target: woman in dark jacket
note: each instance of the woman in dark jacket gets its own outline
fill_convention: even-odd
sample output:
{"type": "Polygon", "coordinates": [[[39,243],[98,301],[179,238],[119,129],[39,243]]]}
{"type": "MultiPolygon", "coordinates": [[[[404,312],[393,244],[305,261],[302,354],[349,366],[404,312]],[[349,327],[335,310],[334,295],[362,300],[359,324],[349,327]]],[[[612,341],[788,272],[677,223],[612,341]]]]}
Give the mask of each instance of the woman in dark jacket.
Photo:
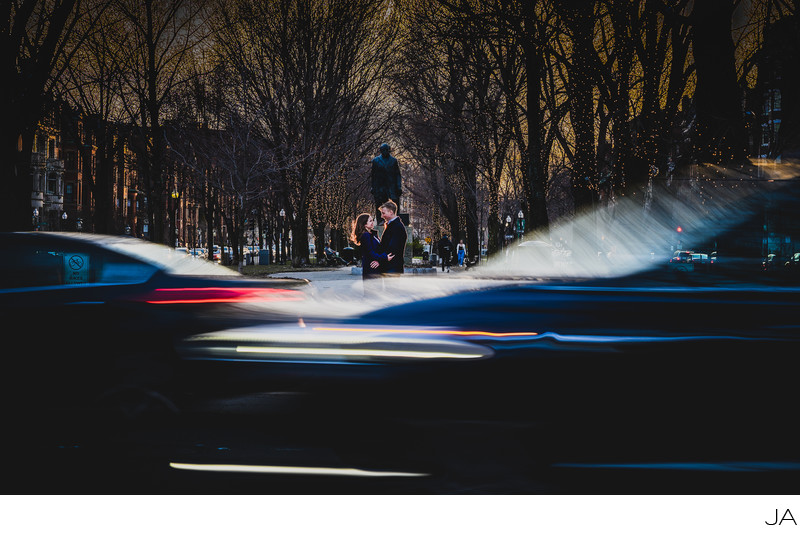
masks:
{"type": "Polygon", "coordinates": [[[380,253],[379,249],[380,241],[376,238],[372,232],[375,225],[375,219],[369,213],[362,213],[356,218],[351,236],[351,240],[360,246],[362,258],[362,277],[364,280],[379,277],[381,272],[381,263],[385,264],[393,258],[395,254],[380,253]]]}

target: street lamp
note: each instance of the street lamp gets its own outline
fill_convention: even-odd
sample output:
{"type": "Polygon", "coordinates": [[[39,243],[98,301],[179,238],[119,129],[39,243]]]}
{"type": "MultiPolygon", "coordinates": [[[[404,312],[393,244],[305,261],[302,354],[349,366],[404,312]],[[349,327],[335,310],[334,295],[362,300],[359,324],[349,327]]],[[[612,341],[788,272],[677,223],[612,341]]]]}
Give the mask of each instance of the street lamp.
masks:
{"type": "Polygon", "coordinates": [[[39,212],[38,208],[34,208],[33,211],[33,223],[34,229],[35,231],[39,231],[39,222],[38,218],[39,216],[39,212]]]}
{"type": "Polygon", "coordinates": [[[518,240],[522,241],[522,236],[524,232],[524,214],[522,210],[520,210],[517,215],[518,221],[518,227],[517,234],[518,240]]]}
{"type": "Polygon", "coordinates": [[[62,220],[62,225],[61,229],[63,230],[66,224],[66,221],[68,217],[67,213],[64,211],[62,214],[61,218],[62,220]]]}
{"type": "Polygon", "coordinates": [[[173,222],[174,234],[174,246],[177,247],[179,239],[178,217],[179,203],[180,193],[177,188],[176,188],[171,191],[171,196],[173,200],[174,210],[173,222]]]}
{"type": "Polygon", "coordinates": [[[280,217],[279,245],[279,259],[281,264],[285,264],[286,254],[284,247],[285,218],[286,213],[284,209],[282,208],[279,213],[280,217]]]}
{"type": "Polygon", "coordinates": [[[487,228],[482,226],[481,225],[479,240],[479,248],[478,252],[477,261],[479,264],[483,258],[483,250],[486,245],[487,235],[487,228]]]}

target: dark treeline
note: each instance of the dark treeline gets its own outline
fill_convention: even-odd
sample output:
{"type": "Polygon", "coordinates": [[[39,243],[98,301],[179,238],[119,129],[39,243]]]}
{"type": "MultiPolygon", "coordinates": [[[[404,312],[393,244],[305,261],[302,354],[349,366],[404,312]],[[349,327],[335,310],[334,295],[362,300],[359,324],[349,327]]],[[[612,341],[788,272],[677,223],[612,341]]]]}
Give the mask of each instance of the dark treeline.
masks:
{"type": "MultiPolygon", "coordinates": [[[[505,217],[522,212],[527,228],[546,228],[551,221],[624,195],[642,197],[648,182],[697,164],[746,166],[764,137],[765,90],[775,78],[775,64],[797,65],[797,0],[437,0],[429,2],[378,0],[13,0],[4,3],[2,74],[11,96],[6,102],[0,173],[5,184],[0,211],[0,230],[23,230],[31,228],[31,153],[36,132],[56,103],[76,110],[93,133],[97,161],[89,184],[94,206],[90,218],[94,231],[114,233],[113,159],[124,139],[153,225],[152,240],[173,242],[169,197],[191,198],[209,228],[224,223],[236,247],[250,224],[270,243],[288,224],[293,234],[292,259],[297,265],[308,260],[307,228],[312,226],[319,248],[327,228],[341,236],[353,215],[371,208],[367,163],[385,140],[404,164],[404,176],[415,217],[429,222],[424,232],[435,239],[443,232],[464,240],[474,254],[485,231],[490,254],[501,246],[505,217]]],[[[796,140],[796,75],[783,70],[783,136],[769,145],[772,158],[796,140]]]]}

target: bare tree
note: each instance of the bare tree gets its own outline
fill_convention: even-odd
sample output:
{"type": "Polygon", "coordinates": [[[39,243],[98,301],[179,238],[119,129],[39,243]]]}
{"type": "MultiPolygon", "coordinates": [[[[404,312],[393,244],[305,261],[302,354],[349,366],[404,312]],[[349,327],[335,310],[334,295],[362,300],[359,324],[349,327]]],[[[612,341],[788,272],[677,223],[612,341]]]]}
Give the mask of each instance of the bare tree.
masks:
{"type": "Polygon", "coordinates": [[[735,67],[735,51],[731,31],[732,18],[737,0],[714,1],[708,0],[695,0],[691,15],[693,55],[697,70],[697,86],[695,94],[695,103],[697,111],[697,121],[694,144],[696,157],[701,161],[713,163],[740,163],[745,161],[747,150],[742,105],[742,93],[739,89],[735,67]]]}
{"type": "Polygon", "coordinates": [[[479,228],[488,227],[490,253],[497,250],[500,224],[499,200],[502,181],[507,178],[506,165],[519,163],[508,160],[509,147],[513,141],[525,143],[524,113],[525,61],[514,27],[510,29],[504,2],[485,2],[481,4],[442,1],[438,4],[417,6],[409,24],[404,44],[406,63],[396,77],[397,97],[404,109],[402,135],[427,173],[428,185],[416,184],[419,203],[430,197],[435,203],[433,213],[447,220],[448,232],[459,238],[464,227],[468,249],[479,250],[479,228]],[[485,218],[479,200],[490,205],[485,218]]]}
{"type": "Polygon", "coordinates": [[[429,194],[436,208],[435,212],[447,221],[445,232],[455,235],[459,233],[459,213],[463,208],[462,193],[465,180],[471,152],[467,136],[470,127],[467,107],[468,89],[465,42],[450,35],[452,18],[440,12],[435,5],[420,4],[411,8],[410,23],[406,25],[403,41],[403,54],[407,60],[394,74],[393,90],[401,106],[401,119],[396,130],[411,155],[428,171],[428,187],[421,188],[425,195],[429,194]]]}
{"type": "Polygon", "coordinates": [[[382,0],[284,0],[277,1],[240,0],[220,6],[218,45],[247,88],[243,97],[261,125],[261,134],[276,155],[277,164],[281,169],[275,192],[281,199],[293,234],[293,262],[298,265],[307,261],[309,208],[322,183],[346,175],[341,170],[364,164],[363,156],[369,152],[380,131],[385,131],[381,85],[381,80],[392,54],[397,15],[390,2],[382,0]]]}
{"type": "Polygon", "coordinates": [[[125,137],[119,134],[119,125],[124,118],[117,89],[120,73],[117,57],[120,52],[114,45],[110,36],[117,34],[121,29],[119,17],[112,11],[108,10],[95,22],[103,31],[87,31],[87,38],[77,50],[60,80],[59,90],[69,105],[80,112],[80,119],[84,124],[86,135],[91,135],[93,143],[97,146],[95,172],[85,173],[84,206],[93,205],[94,209],[85,209],[83,214],[84,228],[102,233],[115,233],[117,219],[115,215],[114,190],[114,168],[121,143],[125,143],[125,137]]]}
{"type": "Polygon", "coordinates": [[[118,87],[122,105],[134,130],[134,144],[139,172],[148,201],[148,215],[152,224],[151,240],[174,244],[171,231],[166,223],[168,185],[164,171],[168,147],[165,137],[164,120],[164,105],[171,92],[189,80],[192,73],[193,55],[207,36],[207,28],[204,22],[203,2],[196,0],[175,0],[168,2],[153,0],[114,0],[113,9],[121,19],[122,30],[114,36],[113,48],[120,52],[116,55],[121,76],[118,87]]]}
{"type": "Polygon", "coordinates": [[[207,227],[213,229],[209,233],[209,247],[214,248],[214,229],[222,221],[233,249],[233,258],[242,268],[246,221],[254,222],[270,194],[271,180],[278,172],[275,161],[275,154],[261,136],[256,113],[250,113],[236,97],[236,89],[221,66],[211,72],[200,74],[189,84],[184,85],[169,98],[169,106],[177,118],[166,131],[166,138],[170,146],[170,160],[184,179],[181,186],[198,204],[202,205],[207,227]],[[226,95],[216,102],[214,95],[226,95]],[[214,124],[214,129],[208,126],[209,122],[214,124]]]}
{"type": "Polygon", "coordinates": [[[36,128],[45,111],[45,105],[54,98],[56,84],[81,43],[88,34],[99,31],[96,21],[106,7],[104,0],[9,0],[2,3],[1,60],[0,74],[10,96],[5,107],[0,168],[0,176],[5,186],[0,202],[0,230],[26,230],[32,228],[31,194],[33,190],[30,176],[31,154],[36,128]]]}

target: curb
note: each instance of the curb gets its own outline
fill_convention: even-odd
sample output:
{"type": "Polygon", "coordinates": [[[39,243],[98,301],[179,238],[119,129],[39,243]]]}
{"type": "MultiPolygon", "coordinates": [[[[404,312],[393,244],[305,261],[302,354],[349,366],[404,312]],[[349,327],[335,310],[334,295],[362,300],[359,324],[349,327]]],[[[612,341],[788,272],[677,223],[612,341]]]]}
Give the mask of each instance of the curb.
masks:
{"type": "MultiPolygon", "coordinates": [[[[414,267],[410,268],[404,268],[404,274],[418,275],[427,274],[436,274],[437,272],[436,268],[429,267],[425,268],[419,267],[414,267]]],[[[351,274],[353,275],[362,276],[362,267],[351,267],[351,274]]]]}

